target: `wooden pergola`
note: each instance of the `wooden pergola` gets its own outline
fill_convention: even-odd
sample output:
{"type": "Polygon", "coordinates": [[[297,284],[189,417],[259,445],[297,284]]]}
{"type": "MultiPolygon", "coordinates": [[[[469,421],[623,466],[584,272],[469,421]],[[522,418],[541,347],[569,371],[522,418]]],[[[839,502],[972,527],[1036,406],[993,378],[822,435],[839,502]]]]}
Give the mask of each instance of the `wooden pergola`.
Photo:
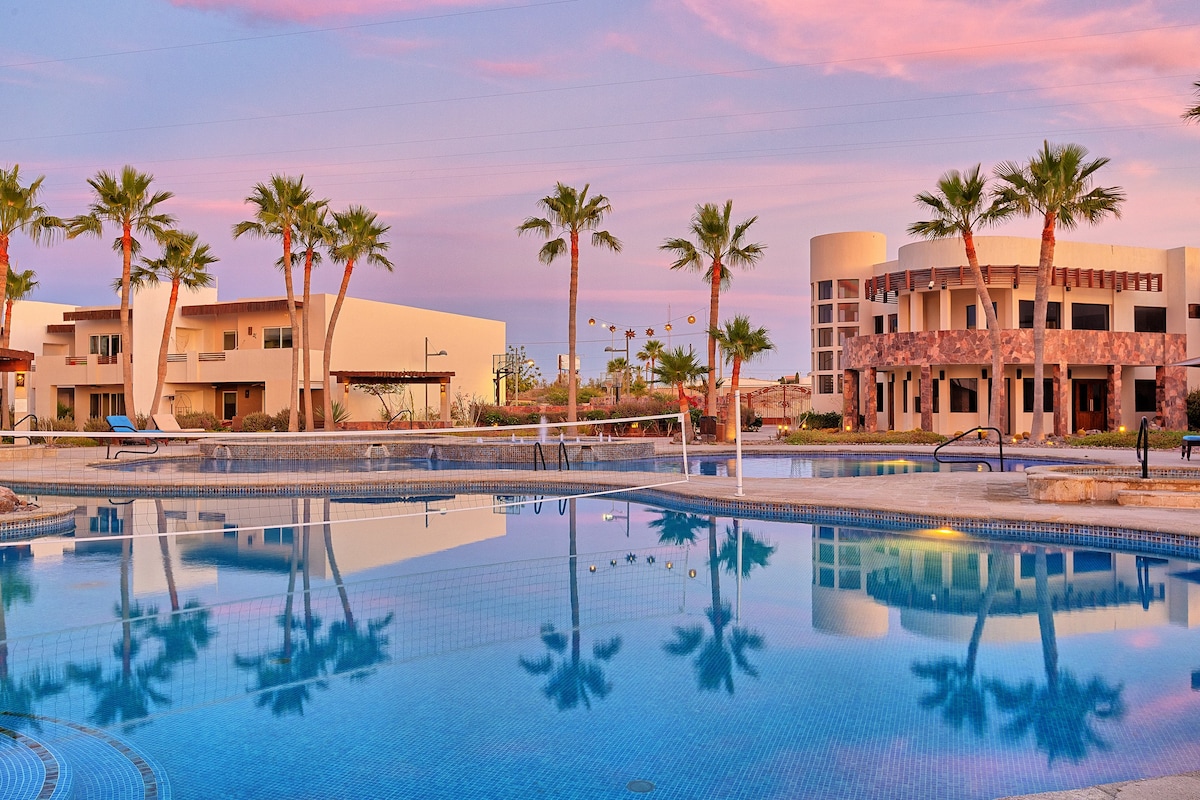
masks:
{"type": "Polygon", "coordinates": [[[455,372],[433,372],[414,370],[393,371],[383,370],[340,370],[329,372],[343,387],[353,384],[379,385],[392,383],[411,385],[437,385],[439,389],[439,398],[440,420],[445,423],[451,423],[449,384],[455,372]]]}

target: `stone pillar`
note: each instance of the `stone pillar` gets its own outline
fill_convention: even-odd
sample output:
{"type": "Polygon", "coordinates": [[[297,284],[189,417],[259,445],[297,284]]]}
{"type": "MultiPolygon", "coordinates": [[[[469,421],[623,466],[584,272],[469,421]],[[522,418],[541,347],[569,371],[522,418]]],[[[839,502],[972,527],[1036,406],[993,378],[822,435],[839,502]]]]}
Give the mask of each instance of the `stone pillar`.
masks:
{"type": "Polygon", "coordinates": [[[858,420],[859,414],[859,370],[845,369],[843,373],[843,429],[859,430],[858,420]]]}
{"type": "MultiPolygon", "coordinates": [[[[1053,435],[1059,437],[1069,434],[1070,416],[1070,384],[1067,365],[1063,364],[1057,364],[1052,367],[1054,401],[1053,406],[1053,435]]],[[[1035,414],[1039,410],[1035,409],[1035,414]]]]}
{"type": "Polygon", "coordinates": [[[1186,400],[1187,387],[1184,367],[1156,366],[1156,392],[1157,422],[1162,427],[1171,430],[1187,430],[1186,400]]]}
{"type": "Polygon", "coordinates": [[[1109,365],[1107,369],[1107,397],[1106,401],[1107,413],[1106,428],[1110,431],[1116,432],[1122,424],[1121,394],[1122,390],[1122,365],[1109,365]]]}
{"type": "Polygon", "coordinates": [[[927,431],[933,431],[932,406],[932,371],[930,365],[926,364],[920,367],[920,377],[919,390],[921,398],[921,429],[927,431]]]}
{"type": "Polygon", "coordinates": [[[877,371],[875,367],[867,367],[866,372],[864,404],[865,430],[869,432],[878,432],[878,417],[877,412],[878,398],[877,371]]]}

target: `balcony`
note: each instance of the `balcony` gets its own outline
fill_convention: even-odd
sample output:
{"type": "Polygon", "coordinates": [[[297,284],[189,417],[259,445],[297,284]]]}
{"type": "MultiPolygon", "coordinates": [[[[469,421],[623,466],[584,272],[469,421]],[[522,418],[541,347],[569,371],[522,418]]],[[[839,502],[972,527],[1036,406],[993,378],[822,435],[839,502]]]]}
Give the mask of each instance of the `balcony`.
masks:
{"type": "MultiPolygon", "coordinates": [[[[176,384],[191,383],[262,383],[272,380],[290,381],[292,349],[288,348],[274,349],[252,349],[209,352],[190,351],[183,353],[168,353],[166,382],[176,384]]],[[[320,375],[320,352],[314,354],[314,375],[320,375]]]]}
{"type": "Polygon", "coordinates": [[[45,384],[62,386],[83,385],[108,385],[121,384],[123,379],[118,355],[105,356],[92,355],[42,356],[37,359],[39,367],[39,380],[45,384]]]}

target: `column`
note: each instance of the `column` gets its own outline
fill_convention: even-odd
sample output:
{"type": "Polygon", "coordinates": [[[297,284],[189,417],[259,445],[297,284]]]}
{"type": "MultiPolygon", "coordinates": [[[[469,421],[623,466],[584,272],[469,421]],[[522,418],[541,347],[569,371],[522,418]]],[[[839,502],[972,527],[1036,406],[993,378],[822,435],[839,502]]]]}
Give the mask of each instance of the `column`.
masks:
{"type": "Polygon", "coordinates": [[[869,366],[866,370],[864,408],[865,418],[865,431],[874,432],[878,431],[878,417],[877,412],[878,398],[877,369],[869,366]]]}
{"type": "MultiPolygon", "coordinates": [[[[1054,399],[1053,408],[1053,436],[1063,437],[1069,433],[1070,417],[1070,385],[1067,364],[1058,364],[1053,366],[1052,370],[1054,399]]],[[[1039,410],[1035,409],[1035,413],[1039,410]]]]}
{"type": "Polygon", "coordinates": [[[930,365],[926,364],[920,366],[919,391],[921,398],[921,429],[927,431],[933,431],[932,408],[932,371],[930,365]]]}
{"type": "Polygon", "coordinates": [[[1163,427],[1170,430],[1187,430],[1186,400],[1187,388],[1185,374],[1185,367],[1156,366],[1156,393],[1157,421],[1163,427]]]}
{"type": "Polygon", "coordinates": [[[452,422],[450,400],[448,389],[449,387],[448,383],[439,383],[440,412],[440,420],[447,425],[452,422]]]}
{"type": "Polygon", "coordinates": [[[1109,431],[1117,431],[1122,423],[1121,393],[1122,389],[1122,366],[1118,364],[1107,366],[1107,398],[1106,402],[1107,412],[1106,426],[1109,431]]]}
{"type": "Polygon", "coordinates": [[[843,429],[859,431],[859,370],[845,369],[843,373],[843,429]]]}

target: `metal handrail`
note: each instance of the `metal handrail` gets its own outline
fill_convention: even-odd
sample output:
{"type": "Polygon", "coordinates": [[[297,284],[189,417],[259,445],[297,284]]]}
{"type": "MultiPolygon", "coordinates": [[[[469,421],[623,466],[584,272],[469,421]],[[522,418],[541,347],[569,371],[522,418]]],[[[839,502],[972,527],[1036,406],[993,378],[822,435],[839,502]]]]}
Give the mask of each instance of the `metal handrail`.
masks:
{"type": "Polygon", "coordinates": [[[1146,480],[1149,476],[1148,471],[1149,441],[1149,425],[1147,417],[1143,416],[1140,423],[1139,430],[1135,444],[1135,453],[1141,465],[1141,477],[1146,480]]]}
{"type": "Polygon", "coordinates": [[[568,472],[571,468],[566,443],[560,440],[557,450],[558,470],[562,472],[564,463],[568,472]]]}
{"type": "Polygon", "coordinates": [[[541,463],[541,468],[544,472],[548,469],[546,463],[542,446],[540,441],[535,441],[533,451],[533,470],[537,472],[539,459],[541,463]]]}
{"type": "MultiPolygon", "coordinates": [[[[18,426],[27,420],[32,419],[33,423],[30,431],[36,431],[40,429],[40,423],[35,413],[28,413],[20,419],[13,423],[12,427],[15,432],[18,426]]],[[[24,438],[32,445],[34,437],[30,436],[13,436],[14,445],[17,439],[24,438]]],[[[37,438],[45,438],[43,437],[35,437],[37,438]]]]}
{"type": "Polygon", "coordinates": [[[986,465],[989,471],[993,471],[991,463],[984,458],[974,457],[966,455],[948,460],[943,460],[939,453],[943,448],[952,443],[963,439],[971,434],[986,431],[993,431],[998,435],[1000,471],[1004,472],[1003,434],[998,428],[990,426],[978,426],[959,434],[938,445],[935,449],[933,455],[936,462],[941,463],[980,463],[986,465]]]}

